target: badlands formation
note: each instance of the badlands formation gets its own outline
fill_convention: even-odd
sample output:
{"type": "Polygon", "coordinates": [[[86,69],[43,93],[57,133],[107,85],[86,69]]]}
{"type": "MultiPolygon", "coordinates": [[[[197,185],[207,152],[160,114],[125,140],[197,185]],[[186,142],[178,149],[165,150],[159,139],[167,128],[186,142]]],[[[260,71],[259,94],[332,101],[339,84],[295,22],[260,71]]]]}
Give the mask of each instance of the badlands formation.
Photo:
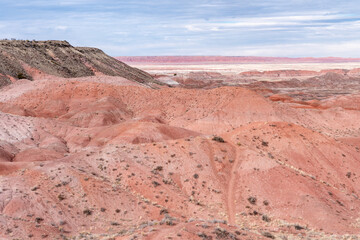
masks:
{"type": "Polygon", "coordinates": [[[0,239],[282,239],[359,239],[360,232],[360,69],[325,69],[281,70],[281,63],[276,70],[252,69],[242,72],[207,71],[207,65],[202,65],[203,71],[187,71],[172,69],[150,71],[152,75],[115,60],[96,49],[73,47],[65,42],[0,42],[0,71],[3,86],[0,90],[0,239]]]}

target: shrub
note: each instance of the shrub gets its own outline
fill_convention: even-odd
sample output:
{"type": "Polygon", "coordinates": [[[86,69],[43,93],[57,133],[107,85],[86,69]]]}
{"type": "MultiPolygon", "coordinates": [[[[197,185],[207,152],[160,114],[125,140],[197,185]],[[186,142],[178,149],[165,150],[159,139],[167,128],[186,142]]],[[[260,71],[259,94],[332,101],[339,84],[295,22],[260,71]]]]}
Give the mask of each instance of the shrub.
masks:
{"type": "Polygon", "coordinates": [[[216,136],[215,136],[211,139],[214,141],[220,142],[221,143],[225,143],[225,141],[222,137],[216,136]]]}
{"type": "Polygon", "coordinates": [[[257,200],[255,197],[249,197],[248,199],[249,203],[253,204],[254,206],[256,204],[257,200]]]}
{"type": "Polygon", "coordinates": [[[92,211],[90,209],[86,209],[83,211],[83,215],[84,214],[88,216],[92,214],[92,211]]]}
{"type": "Polygon", "coordinates": [[[18,79],[24,79],[27,77],[22,73],[18,73],[17,76],[18,79]]]}

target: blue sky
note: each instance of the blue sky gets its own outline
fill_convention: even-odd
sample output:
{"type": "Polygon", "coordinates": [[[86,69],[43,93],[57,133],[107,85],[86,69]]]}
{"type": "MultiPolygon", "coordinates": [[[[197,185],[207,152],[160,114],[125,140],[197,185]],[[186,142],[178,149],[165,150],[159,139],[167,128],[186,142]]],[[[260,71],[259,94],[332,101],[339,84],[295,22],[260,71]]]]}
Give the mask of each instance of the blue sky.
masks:
{"type": "Polygon", "coordinates": [[[0,38],[8,38],[45,40],[49,39],[66,40],[76,46],[89,46],[101,48],[107,53],[113,56],[182,55],[209,55],[254,56],[319,57],[323,56],[360,57],[360,5],[358,0],[274,0],[270,1],[260,0],[132,0],[125,1],[105,0],[0,0],[0,38]]]}

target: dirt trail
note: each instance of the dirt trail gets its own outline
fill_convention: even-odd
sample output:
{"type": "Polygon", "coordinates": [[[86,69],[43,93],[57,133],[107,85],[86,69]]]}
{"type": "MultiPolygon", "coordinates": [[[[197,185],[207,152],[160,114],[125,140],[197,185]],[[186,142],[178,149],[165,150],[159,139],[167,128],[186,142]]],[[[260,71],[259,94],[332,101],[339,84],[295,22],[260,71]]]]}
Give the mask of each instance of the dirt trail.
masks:
{"type": "Polygon", "coordinates": [[[209,151],[209,158],[211,167],[215,175],[219,182],[223,185],[223,189],[225,189],[225,192],[223,196],[228,220],[229,224],[234,225],[236,224],[235,218],[236,214],[235,203],[235,188],[237,176],[236,170],[238,167],[238,162],[239,164],[237,149],[235,146],[230,143],[224,143],[230,146],[234,151],[234,156],[231,156],[231,159],[233,159],[233,165],[230,170],[230,175],[228,175],[226,171],[219,174],[221,170],[216,167],[215,158],[215,152],[211,142],[208,140],[206,141],[209,151]]]}
{"type": "Polygon", "coordinates": [[[228,216],[228,220],[230,224],[235,225],[236,223],[236,214],[235,199],[235,195],[236,189],[235,189],[237,177],[237,171],[239,164],[238,154],[238,150],[237,147],[229,143],[228,143],[235,151],[235,153],[233,165],[230,172],[230,179],[228,183],[226,202],[227,202],[228,216]]]}

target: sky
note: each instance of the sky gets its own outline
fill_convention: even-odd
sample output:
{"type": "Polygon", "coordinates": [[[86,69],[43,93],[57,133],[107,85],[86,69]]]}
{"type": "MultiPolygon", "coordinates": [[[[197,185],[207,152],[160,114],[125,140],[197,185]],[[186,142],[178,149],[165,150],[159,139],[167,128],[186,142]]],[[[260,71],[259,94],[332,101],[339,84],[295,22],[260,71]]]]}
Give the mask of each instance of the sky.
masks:
{"type": "Polygon", "coordinates": [[[34,40],[66,40],[75,46],[88,46],[100,48],[112,56],[203,55],[296,57],[360,57],[360,5],[358,0],[196,0],[129,0],[125,1],[111,0],[0,0],[0,39],[9,38],[34,40]]]}

